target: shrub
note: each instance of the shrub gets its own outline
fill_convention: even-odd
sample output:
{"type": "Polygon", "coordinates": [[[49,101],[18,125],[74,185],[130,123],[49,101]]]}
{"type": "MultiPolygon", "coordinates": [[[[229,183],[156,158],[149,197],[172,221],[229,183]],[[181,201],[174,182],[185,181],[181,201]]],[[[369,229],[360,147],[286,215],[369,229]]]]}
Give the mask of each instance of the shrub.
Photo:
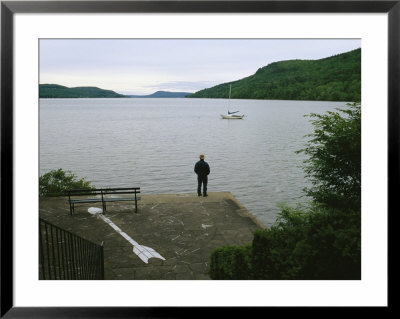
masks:
{"type": "Polygon", "coordinates": [[[211,254],[211,258],[209,276],[210,274],[211,279],[230,280],[236,280],[251,279],[251,269],[250,265],[251,251],[251,245],[243,247],[239,246],[221,247],[213,250],[211,254]]]}
{"type": "MultiPolygon", "coordinates": [[[[311,226],[307,231],[304,238],[301,242],[307,244],[313,250],[309,257],[302,262],[302,277],[308,279],[333,280],[357,280],[361,279],[361,214],[360,210],[344,210],[333,208],[329,208],[313,207],[307,216],[308,222],[311,226]]],[[[307,255],[307,250],[302,249],[295,253],[301,256],[307,255]]]]}
{"type": "Polygon", "coordinates": [[[289,208],[284,208],[274,226],[267,230],[259,230],[254,233],[252,263],[254,279],[285,280],[289,279],[296,280],[342,280],[351,279],[355,280],[361,278],[361,253],[360,216],[358,211],[346,211],[324,208],[320,206],[312,206],[304,210],[289,208]]]}
{"type": "Polygon", "coordinates": [[[282,210],[273,226],[267,230],[259,230],[254,233],[252,262],[255,279],[270,279],[274,280],[283,279],[301,279],[302,263],[306,255],[299,255],[295,253],[303,246],[308,246],[302,241],[307,230],[310,226],[308,222],[306,213],[301,210],[288,207],[282,207],[282,210]]]}
{"type": "Polygon", "coordinates": [[[307,256],[313,254],[312,246],[305,240],[306,234],[310,225],[305,212],[301,210],[283,206],[276,222],[270,229],[264,230],[255,230],[252,244],[244,247],[223,247],[215,249],[212,253],[210,267],[210,278],[215,279],[253,279],[274,280],[303,279],[302,266],[305,260],[310,260],[307,256]]]}
{"type": "Polygon", "coordinates": [[[76,176],[69,171],[65,172],[61,168],[57,170],[52,170],[39,177],[39,196],[57,196],[64,195],[68,190],[75,189],[94,189],[94,186],[91,185],[91,182],[85,181],[85,178],[83,178],[78,180],[76,176]]]}

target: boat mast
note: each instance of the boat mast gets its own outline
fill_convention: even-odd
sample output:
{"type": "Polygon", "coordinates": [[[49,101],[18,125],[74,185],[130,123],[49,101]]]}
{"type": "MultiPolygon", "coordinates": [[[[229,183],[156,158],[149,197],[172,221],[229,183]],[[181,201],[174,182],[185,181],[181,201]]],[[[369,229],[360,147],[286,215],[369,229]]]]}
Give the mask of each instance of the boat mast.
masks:
{"type": "Polygon", "coordinates": [[[230,85],[229,95],[228,108],[228,112],[229,114],[230,104],[231,90],[231,83],[230,85]]]}

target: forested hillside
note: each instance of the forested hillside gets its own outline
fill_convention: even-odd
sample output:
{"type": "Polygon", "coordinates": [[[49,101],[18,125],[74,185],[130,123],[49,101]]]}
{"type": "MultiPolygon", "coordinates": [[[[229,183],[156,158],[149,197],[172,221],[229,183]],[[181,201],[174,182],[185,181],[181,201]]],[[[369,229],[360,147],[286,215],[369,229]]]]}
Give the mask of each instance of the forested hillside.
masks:
{"type": "Polygon", "coordinates": [[[127,96],[122,95],[110,90],[105,90],[95,87],[80,87],[70,88],[63,86],[55,84],[39,84],[39,97],[42,98],[121,98],[127,96]]]}
{"type": "Polygon", "coordinates": [[[349,52],[318,60],[292,60],[276,62],[261,68],[253,75],[233,82],[221,84],[211,88],[202,90],[188,96],[190,98],[228,98],[229,92],[229,85],[232,84],[232,91],[231,98],[244,99],[264,99],[297,100],[342,101],[354,102],[361,100],[361,49],[357,49],[349,52]]]}

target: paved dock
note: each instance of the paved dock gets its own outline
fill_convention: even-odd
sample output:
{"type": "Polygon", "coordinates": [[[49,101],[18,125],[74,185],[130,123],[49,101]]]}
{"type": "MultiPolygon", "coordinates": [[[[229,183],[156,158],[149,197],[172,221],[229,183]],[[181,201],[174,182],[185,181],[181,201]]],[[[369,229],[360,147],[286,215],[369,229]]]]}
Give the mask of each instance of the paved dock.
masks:
{"type": "Polygon", "coordinates": [[[93,204],[84,204],[76,206],[74,215],[69,216],[69,206],[65,197],[47,198],[40,198],[39,216],[50,222],[79,236],[98,244],[104,241],[104,267],[106,280],[210,280],[208,273],[211,253],[213,249],[223,246],[245,245],[251,243],[253,239],[253,233],[256,229],[265,228],[230,192],[215,192],[206,197],[199,197],[195,194],[171,194],[141,195],[141,199],[138,203],[138,213],[134,213],[134,204],[127,202],[117,202],[112,205],[108,204],[106,217],[132,239],[141,245],[152,248],[166,260],[151,257],[147,264],[135,254],[131,243],[101,218],[87,212],[90,207],[101,207],[101,203],[93,204]]]}

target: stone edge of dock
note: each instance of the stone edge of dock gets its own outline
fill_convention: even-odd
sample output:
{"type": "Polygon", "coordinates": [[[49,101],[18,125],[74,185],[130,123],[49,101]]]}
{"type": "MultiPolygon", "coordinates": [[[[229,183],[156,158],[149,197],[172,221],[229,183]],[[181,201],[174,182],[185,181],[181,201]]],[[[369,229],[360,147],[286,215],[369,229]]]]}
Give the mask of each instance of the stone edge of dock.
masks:
{"type": "MultiPolygon", "coordinates": [[[[231,200],[239,207],[238,214],[242,216],[250,218],[259,228],[266,230],[267,228],[264,224],[243,205],[231,192],[227,191],[222,191],[218,192],[214,192],[208,194],[210,195],[205,199],[200,196],[200,200],[219,201],[224,198],[227,198],[231,200]]],[[[151,202],[155,203],[159,202],[163,202],[171,200],[176,201],[178,197],[184,201],[192,200],[197,202],[199,199],[198,195],[195,193],[172,193],[158,194],[145,194],[141,195],[142,200],[151,202]]]]}

